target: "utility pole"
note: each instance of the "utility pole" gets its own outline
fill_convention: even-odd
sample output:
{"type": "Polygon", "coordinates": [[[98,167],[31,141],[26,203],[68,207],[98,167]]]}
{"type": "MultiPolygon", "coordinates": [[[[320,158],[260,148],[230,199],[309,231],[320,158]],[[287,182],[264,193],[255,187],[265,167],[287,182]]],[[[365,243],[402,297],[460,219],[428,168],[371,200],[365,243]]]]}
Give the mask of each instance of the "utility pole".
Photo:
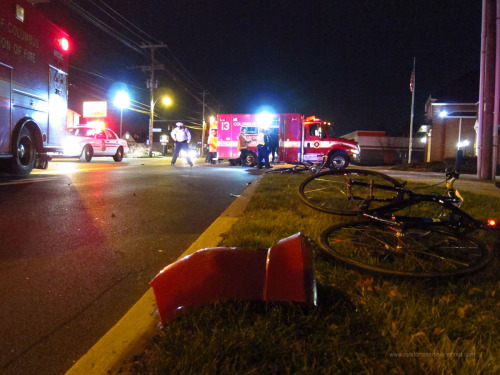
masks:
{"type": "Polygon", "coordinates": [[[164,69],[164,65],[160,64],[155,64],[155,50],[158,48],[163,48],[168,46],[164,44],[149,44],[147,45],[141,45],[140,48],[146,49],[150,49],[151,53],[151,66],[142,66],[142,71],[151,71],[150,77],[150,81],[148,85],[150,90],[150,110],[149,133],[149,156],[152,157],[153,155],[153,137],[154,115],[154,107],[155,103],[154,98],[154,89],[156,88],[155,75],[155,70],[160,69],[164,69]]]}
{"type": "Polygon", "coordinates": [[[205,142],[205,98],[205,90],[203,90],[202,96],[203,94],[202,109],[202,129],[201,148],[201,155],[202,157],[205,156],[205,146],[204,148],[205,142]]]}
{"type": "Polygon", "coordinates": [[[414,57],[413,63],[414,62],[410,80],[410,91],[412,92],[411,107],[410,127],[409,138],[408,164],[410,164],[412,160],[411,161],[413,142],[413,132],[414,110],[415,88],[415,62],[416,58],[414,57]]]}

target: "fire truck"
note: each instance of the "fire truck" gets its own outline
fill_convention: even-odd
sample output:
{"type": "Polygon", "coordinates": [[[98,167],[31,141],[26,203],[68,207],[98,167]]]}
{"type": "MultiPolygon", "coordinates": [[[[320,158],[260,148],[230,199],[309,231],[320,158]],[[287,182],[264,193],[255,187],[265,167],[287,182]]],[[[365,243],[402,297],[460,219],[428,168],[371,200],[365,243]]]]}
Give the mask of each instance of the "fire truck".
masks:
{"type": "Polygon", "coordinates": [[[229,159],[231,164],[238,164],[237,138],[241,128],[245,128],[245,136],[249,142],[248,147],[250,151],[247,157],[247,165],[255,166],[257,159],[256,144],[255,139],[263,127],[270,131],[277,130],[279,139],[278,154],[279,161],[290,163],[314,163],[327,158],[325,166],[332,169],[345,169],[349,163],[358,161],[360,150],[356,142],[341,138],[334,138],[332,126],[313,116],[306,117],[299,113],[284,113],[276,114],[263,113],[259,114],[219,114],[217,119],[218,131],[218,159],[229,159]]]}
{"type": "Polygon", "coordinates": [[[0,11],[0,157],[1,167],[14,175],[21,176],[28,176],[34,168],[46,169],[49,158],[47,153],[60,151],[66,128],[67,106],[67,83],[69,39],[66,33],[47,19],[31,4],[23,0],[2,0],[0,11]]]}

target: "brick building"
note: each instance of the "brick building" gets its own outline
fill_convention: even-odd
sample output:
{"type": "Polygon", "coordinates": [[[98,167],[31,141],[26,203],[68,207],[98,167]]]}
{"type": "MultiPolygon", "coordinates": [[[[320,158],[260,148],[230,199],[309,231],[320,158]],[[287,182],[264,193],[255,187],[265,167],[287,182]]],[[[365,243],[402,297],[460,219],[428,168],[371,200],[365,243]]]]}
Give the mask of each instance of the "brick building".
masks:
{"type": "Polygon", "coordinates": [[[425,119],[426,125],[421,126],[415,138],[425,138],[425,161],[440,161],[450,157],[455,157],[458,149],[461,148],[466,156],[475,156],[477,144],[477,114],[479,90],[479,72],[472,72],[461,77],[442,90],[430,95],[425,105],[425,119]]]}
{"type": "MultiPolygon", "coordinates": [[[[356,141],[361,149],[360,160],[360,164],[369,165],[385,165],[400,164],[404,162],[408,159],[409,141],[409,137],[388,137],[385,131],[357,131],[341,136],[344,138],[356,141]]],[[[414,143],[412,150],[412,159],[423,161],[423,145],[414,143]]]]}

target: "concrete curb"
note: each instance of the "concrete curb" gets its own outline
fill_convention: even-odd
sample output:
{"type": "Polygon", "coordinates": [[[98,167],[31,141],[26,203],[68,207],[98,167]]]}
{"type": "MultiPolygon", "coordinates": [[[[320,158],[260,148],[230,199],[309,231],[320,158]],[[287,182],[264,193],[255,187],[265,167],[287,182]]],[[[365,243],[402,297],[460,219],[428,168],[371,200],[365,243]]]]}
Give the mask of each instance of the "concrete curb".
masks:
{"type": "MultiPolygon", "coordinates": [[[[126,374],[127,370],[123,367],[136,355],[141,354],[154,335],[158,332],[159,320],[157,314],[153,313],[155,305],[154,291],[150,288],[129,311],[83,356],[67,371],[65,375],[110,374],[126,374]]],[[[218,246],[222,239],[222,234],[228,231],[243,213],[260,182],[263,175],[259,175],[252,183],[212,224],[181,256],[181,258],[195,252],[200,249],[218,246]]]]}

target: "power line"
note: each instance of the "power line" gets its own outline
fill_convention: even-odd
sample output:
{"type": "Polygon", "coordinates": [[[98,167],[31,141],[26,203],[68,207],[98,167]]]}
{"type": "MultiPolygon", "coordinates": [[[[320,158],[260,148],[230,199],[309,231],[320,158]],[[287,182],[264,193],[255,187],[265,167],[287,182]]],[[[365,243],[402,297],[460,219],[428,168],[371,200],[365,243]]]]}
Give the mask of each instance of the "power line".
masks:
{"type": "MultiPolygon", "coordinates": [[[[154,40],[154,37],[151,36],[144,31],[139,28],[133,23],[129,21],[124,17],[117,12],[107,4],[101,0],[99,0],[102,4],[121,19],[129,25],[131,26],[141,34],[146,37],[147,40],[154,40]]],[[[131,33],[135,35],[140,39],[145,39],[138,34],[137,34],[128,27],[124,25],[117,20],[107,12],[103,10],[104,13],[109,15],[111,18],[115,20],[122,25],[125,29],[130,31],[131,33]]],[[[92,3],[97,7],[102,10],[102,8],[100,7],[91,0],[88,0],[92,3]]]]}
{"type": "MultiPolygon", "coordinates": [[[[221,106],[216,97],[203,87],[189,71],[185,67],[168,47],[161,42],[157,44],[151,43],[145,44],[142,40],[146,39],[154,41],[156,39],[128,20],[107,4],[102,0],[86,0],[90,4],[101,14],[100,18],[81,5],[72,0],[61,0],[61,2],[85,19],[126,46],[139,53],[143,56],[149,56],[145,49],[150,48],[152,53],[156,47],[161,46],[167,49],[169,57],[159,51],[158,56],[159,67],[163,68],[161,62],[165,61],[169,67],[165,70],[167,75],[171,78],[173,82],[181,86],[187,94],[202,106],[201,112],[204,116],[205,109],[209,109],[213,113],[218,112],[211,107],[208,98],[218,106],[221,106]],[[203,91],[203,99],[200,99],[199,91],[203,91]],[[102,20],[103,15],[107,20],[102,20]]],[[[152,61],[151,66],[146,67],[142,66],[142,71],[151,71],[151,77],[149,90],[150,92],[150,126],[151,128],[155,117],[154,109],[153,92],[155,83],[154,74],[156,68],[156,62],[153,52],[151,57],[152,61]]],[[[99,74],[86,71],[95,77],[111,81],[116,82],[108,77],[104,77],[99,74]]],[[[131,85],[127,85],[143,92],[144,88],[140,88],[131,85]]],[[[146,113],[145,108],[137,110],[142,113],[146,113]]],[[[83,72],[84,70],[80,68],[72,67],[83,72]]],[[[149,137],[152,139],[151,132],[149,137]]]]}
{"type": "Polygon", "coordinates": [[[76,3],[71,0],[60,0],[71,9],[93,24],[125,45],[139,53],[143,53],[138,47],[138,43],[124,35],[119,32],[118,31],[96,17],[76,3]]]}

